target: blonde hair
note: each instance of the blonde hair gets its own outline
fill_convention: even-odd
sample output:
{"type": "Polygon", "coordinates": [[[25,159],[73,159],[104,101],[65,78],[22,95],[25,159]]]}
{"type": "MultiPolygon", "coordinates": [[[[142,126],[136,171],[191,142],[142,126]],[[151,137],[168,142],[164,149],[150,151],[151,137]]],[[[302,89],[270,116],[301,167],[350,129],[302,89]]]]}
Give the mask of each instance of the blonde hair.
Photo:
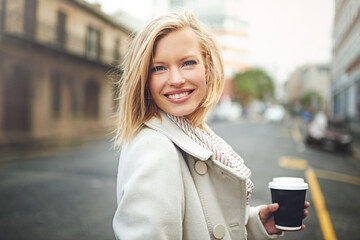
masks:
{"type": "Polygon", "coordinates": [[[205,124],[204,118],[206,114],[219,99],[222,93],[224,85],[224,73],[222,60],[219,48],[211,35],[205,27],[201,25],[194,15],[187,11],[180,13],[171,13],[153,20],[135,37],[130,46],[127,54],[122,65],[122,75],[118,82],[119,94],[117,101],[119,101],[119,108],[117,114],[117,127],[115,141],[116,145],[129,141],[143,125],[147,121],[154,116],[161,118],[159,110],[152,98],[147,82],[149,74],[149,67],[151,62],[156,41],[160,38],[172,32],[186,27],[190,27],[196,35],[199,41],[200,50],[205,64],[207,81],[207,92],[205,98],[198,108],[189,118],[194,127],[204,128],[205,124]]]}

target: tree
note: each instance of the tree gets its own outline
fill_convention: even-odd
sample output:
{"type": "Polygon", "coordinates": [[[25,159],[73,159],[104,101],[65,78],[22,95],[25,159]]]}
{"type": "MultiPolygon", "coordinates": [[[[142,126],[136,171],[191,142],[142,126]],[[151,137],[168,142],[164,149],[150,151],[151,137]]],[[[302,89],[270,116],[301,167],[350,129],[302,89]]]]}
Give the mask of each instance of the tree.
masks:
{"type": "Polygon", "coordinates": [[[300,100],[303,107],[305,109],[311,112],[319,110],[322,107],[323,103],[323,99],[322,95],[318,92],[314,90],[310,90],[306,92],[300,100]]]}
{"type": "Polygon", "coordinates": [[[274,99],[274,84],[272,79],[267,73],[260,69],[252,69],[245,72],[236,74],[233,80],[233,85],[237,96],[243,106],[246,106],[252,100],[257,99],[255,100],[266,101],[274,99]]]}

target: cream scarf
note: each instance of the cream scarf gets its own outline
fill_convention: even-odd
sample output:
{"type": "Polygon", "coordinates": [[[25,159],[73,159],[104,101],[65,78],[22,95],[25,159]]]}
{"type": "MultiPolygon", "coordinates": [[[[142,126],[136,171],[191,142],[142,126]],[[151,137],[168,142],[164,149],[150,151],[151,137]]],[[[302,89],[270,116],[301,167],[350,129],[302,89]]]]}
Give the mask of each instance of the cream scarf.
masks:
{"type": "Polygon", "coordinates": [[[245,165],[243,160],[223,139],[218,136],[207,126],[205,131],[199,128],[194,128],[186,117],[177,117],[170,114],[166,115],[186,134],[193,140],[198,144],[208,150],[214,153],[214,158],[221,163],[233,169],[246,178],[247,192],[247,199],[246,204],[248,204],[251,193],[254,187],[253,183],[250,179],[251,173],[250,169],[245,165]]]}

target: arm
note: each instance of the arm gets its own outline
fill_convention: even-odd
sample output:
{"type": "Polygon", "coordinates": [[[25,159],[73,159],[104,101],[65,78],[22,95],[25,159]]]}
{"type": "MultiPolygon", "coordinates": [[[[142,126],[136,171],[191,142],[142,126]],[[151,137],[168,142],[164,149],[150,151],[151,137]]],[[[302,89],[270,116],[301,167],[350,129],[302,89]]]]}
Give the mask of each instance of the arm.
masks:
{"type": "Polygon", "coordinates": [[[180,166],[179,161],[179,153],[171,141],[164,136],[157,133],[139,137],[130,145],[122,151],[119,166],[117,191],[118,195],[118,205],[113,222],[114,231],[117,239],[182,239],[183,200],[184,196],[184,192],[180,166]]]}

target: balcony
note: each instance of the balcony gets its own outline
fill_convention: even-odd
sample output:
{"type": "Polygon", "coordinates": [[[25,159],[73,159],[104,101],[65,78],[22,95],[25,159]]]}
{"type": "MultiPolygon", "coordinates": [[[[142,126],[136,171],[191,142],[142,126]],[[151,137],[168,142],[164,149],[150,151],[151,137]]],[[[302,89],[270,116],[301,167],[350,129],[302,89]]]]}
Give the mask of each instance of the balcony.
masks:
{"type": "Polygon", "coordinates": [[[0,27],[0,38],[7,37],[14,38],[33,43],[58,51],[72,55],[97,63],[107,65],[112,64],[119,59],[115,59],[116,53],[115,48],[113,49],[104,48],[101,44],[104,32],[100,32],[100,28],[94,35],[94,29],[87,26],[86,22],[82,23],[75,23],[67,22],[66,26],[56,23],[50,23],[44,20],[38,18],[35,22],[28,19],[24,19],[24,16],[18,12],[12,11],[14,12],[7,12],[5,17],[0,18],[5,20],[0,27]]]}

